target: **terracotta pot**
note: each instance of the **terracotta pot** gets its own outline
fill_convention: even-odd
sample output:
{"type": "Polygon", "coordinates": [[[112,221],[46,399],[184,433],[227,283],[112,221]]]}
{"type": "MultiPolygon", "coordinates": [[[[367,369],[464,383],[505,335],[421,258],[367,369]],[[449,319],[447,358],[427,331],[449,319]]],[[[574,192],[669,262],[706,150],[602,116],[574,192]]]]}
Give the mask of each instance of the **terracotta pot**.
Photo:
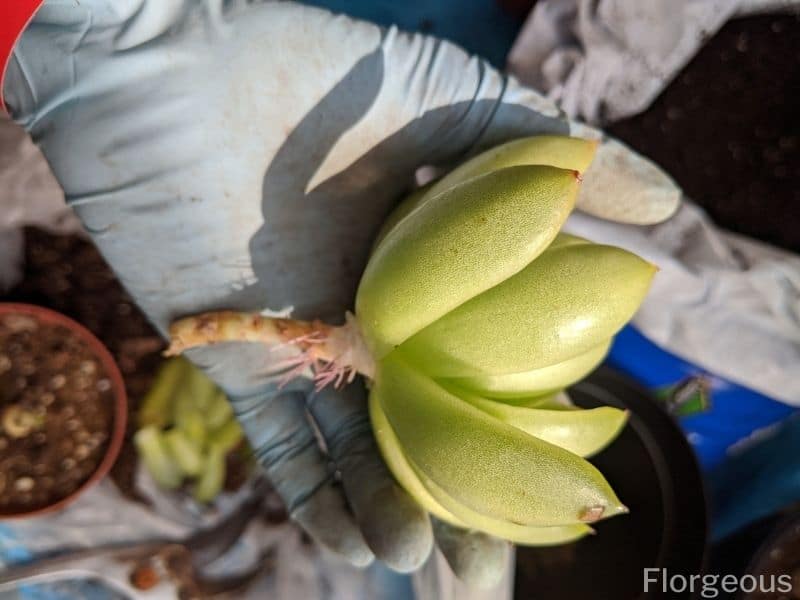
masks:
{"type": "Polygon", "coordinates": [[[72,493],[46,506],[25,512],[7,513],[0,512],[0,519],[12,519],[38,516],[60,510],[72,503],[82,494],[107,475],[117,458],[122,446],[126,429],[128,403],[123,379],[114,359],[104,345],[87,329],[73,320],[55,311],[34,305],[14,303],[0,303],[0,317],[13,314],[29,316],[44,324],[63,326],[88,345],[94,355],[101,363],[112,384],[114,399],[114,417],[110,440],[103,458],[92,475],[72,493]]]}

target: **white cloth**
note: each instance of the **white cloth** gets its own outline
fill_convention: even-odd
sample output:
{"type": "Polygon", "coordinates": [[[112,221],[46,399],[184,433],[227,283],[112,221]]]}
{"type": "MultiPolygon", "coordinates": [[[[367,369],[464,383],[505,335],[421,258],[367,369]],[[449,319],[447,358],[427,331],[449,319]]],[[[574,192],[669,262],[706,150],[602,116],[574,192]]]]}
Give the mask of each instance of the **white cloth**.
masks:
{"type": "MultiPolygon", "coordinates": [[[[65,511],[15,522],[12,528],[0,525],[0,546],[6,556],[43,555],[66,548],[91,548],[99,545],[165,539],[182,539],[199,526],[210,526],[230,512],[246,494],[248,486],[235,495],[225,494],[219,498],[216,510],[198,511],[198,506],[183,496],[160,491],[141,467],[137,476],[137,489],[151,503],[151,507],[131,501],[122,496],[110,480],[105,480],[86,493],[65,511]]],[[[272,553],[273,567],[238,596],[243,600],[253,600],[266,597],[282,600],[309,598],[325,600],[407,600],[397,588],[397,580],[374,568],[368,571],[353,568],[341,558],[320,550],[319,546],[303,542],[300,529],[290,522],[271,526],[257,517],[232,548],[208,567],[208,576],[218,577],[249,569],[268,551],[272,553]]],[[[103,592],[91,593],[72,580],[47,585],[49,592],[40,597],[55,598],[84,597],[104,600],[113,596],[103,592]]],[[[174,597],[174,589],[167,585],[148,592],[146,597],[151,600],[168,600],[174,597]]],[[[105,574],[120,571],[110,560],[105,574]]],[[[429,593],[422,600],[435,597],[429,593]]]]}
{"type": "Polygon", "coordinates": [[[712,35],[732,17],[755,13],[800,9],[799,0],[619,0],[539,0],[524,26],[511,51],[508,61],[509,70],[522,81],[546,93],[570,116],[595,124],[607,123],[642,112],[712,35]]]}
{"type": "Polygon", "coordinates": [[[0,215],[0,293],[9,289],[20,279],[23,255],[21,227],[34,225],[56,233],[74,233],[82,230],[79,220],[64,202],[64,195],[40,151],[23,129],[4,116],[0,115],[0,215]]]}
{"type": "Polygon", "coordinates": [[[792,405],[800,406],[800,270],[800,257],[790,253],[716,228],[700,208],[685,201],[678,213],[667,222],[647,227],[636,227],[610,223],[577,212],[570,217],[565,229],[594,241],[625,247],[660,266],[652,287],[633,324],[651,340],[671,352],[704,368],[710,372],[792,405]]]}

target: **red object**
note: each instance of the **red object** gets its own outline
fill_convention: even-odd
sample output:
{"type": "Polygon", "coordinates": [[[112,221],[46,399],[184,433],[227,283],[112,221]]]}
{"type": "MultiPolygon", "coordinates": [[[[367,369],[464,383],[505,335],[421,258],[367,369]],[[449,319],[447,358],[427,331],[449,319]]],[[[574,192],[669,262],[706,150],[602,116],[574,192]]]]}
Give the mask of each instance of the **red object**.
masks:
{"type": "Polygon", "coordinates": [[[6,0],[0,8],[0,111],[8,112],[2,97],[5,72],[14,47],[21,34],[25,29],[44,0],[6,0]]]}
{"type": "Polygon", "coordinates": [[[79,338],[84,341],[102,364],[111,381],[114,394],[114,421],[109,444],[105,455],[95,471],[85,482],[69,495],[47,506],[31,511],[0,515],[0,519],[26,518],[60,510],[72,503],[83,493],[107,475],[119,455],[124,440],[126,429],[128,402],[123,378],[112,356],[103,344],[87,329],[75,321],[60,313],[39,306],[17,303],[0,303],[0,317],[12,314],[23,314],[34,318],[42,323],[62,326],[68,329],[79,338]]]}

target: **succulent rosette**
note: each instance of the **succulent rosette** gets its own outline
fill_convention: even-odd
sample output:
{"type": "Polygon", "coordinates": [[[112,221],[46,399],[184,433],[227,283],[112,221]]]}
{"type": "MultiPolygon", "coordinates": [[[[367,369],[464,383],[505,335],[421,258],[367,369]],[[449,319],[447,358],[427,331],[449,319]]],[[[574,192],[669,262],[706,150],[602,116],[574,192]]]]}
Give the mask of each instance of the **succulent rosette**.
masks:
{"type": "Polygon", "coordinates": [[[584,411],[572,405],[563,390],[589,373],[604,359],[614,335],[629,321],[643,300],[657,268],[632,253],[559,232],[575,204],[583,174],[594,157],[596,142],[562,136],[538,136],[517,140],[482,153],[400,203],[381,230],[357,291],[354,316],[342,327],[226,312],[180,320],[172,327],[173,352],[198,344],[235,339],[295,344],[300,354],[290,373],[309,373],[322,384],[344,380],[358,371],[368,377],[370,414],[378,446],[397,482],[431,514],[454,525],[479,530],[520,544],[543,545],[569,542],[591,532],[589,523],[627,511],[601,473],[586,458],[608,445],[625,425],[626,412],[607,406],[584,411]]]}

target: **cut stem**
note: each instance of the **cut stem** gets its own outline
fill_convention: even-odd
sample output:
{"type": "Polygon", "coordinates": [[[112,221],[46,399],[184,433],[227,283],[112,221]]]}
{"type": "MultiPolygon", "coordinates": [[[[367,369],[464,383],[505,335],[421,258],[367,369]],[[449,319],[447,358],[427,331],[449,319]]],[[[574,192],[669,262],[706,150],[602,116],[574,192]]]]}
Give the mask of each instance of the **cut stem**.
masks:
{"type": "Polygon", "coordinates": [[[375,369],[374,361],[365,344],[354,316],[348,312],[344,326],[334,326],[321,322],[269,317],[256,312],[214,311],[179,319],[170,326],[170,344],[164,354],[168,356],[178,355],[189,349],[224,342],[255,342],[277,347],[292,346],[298,350],[298,358],[291,361],[290,378],[310,372],[319,389],[329,384],[339,385],[354,378],[357,372],[372,379],[375,369]]]}

